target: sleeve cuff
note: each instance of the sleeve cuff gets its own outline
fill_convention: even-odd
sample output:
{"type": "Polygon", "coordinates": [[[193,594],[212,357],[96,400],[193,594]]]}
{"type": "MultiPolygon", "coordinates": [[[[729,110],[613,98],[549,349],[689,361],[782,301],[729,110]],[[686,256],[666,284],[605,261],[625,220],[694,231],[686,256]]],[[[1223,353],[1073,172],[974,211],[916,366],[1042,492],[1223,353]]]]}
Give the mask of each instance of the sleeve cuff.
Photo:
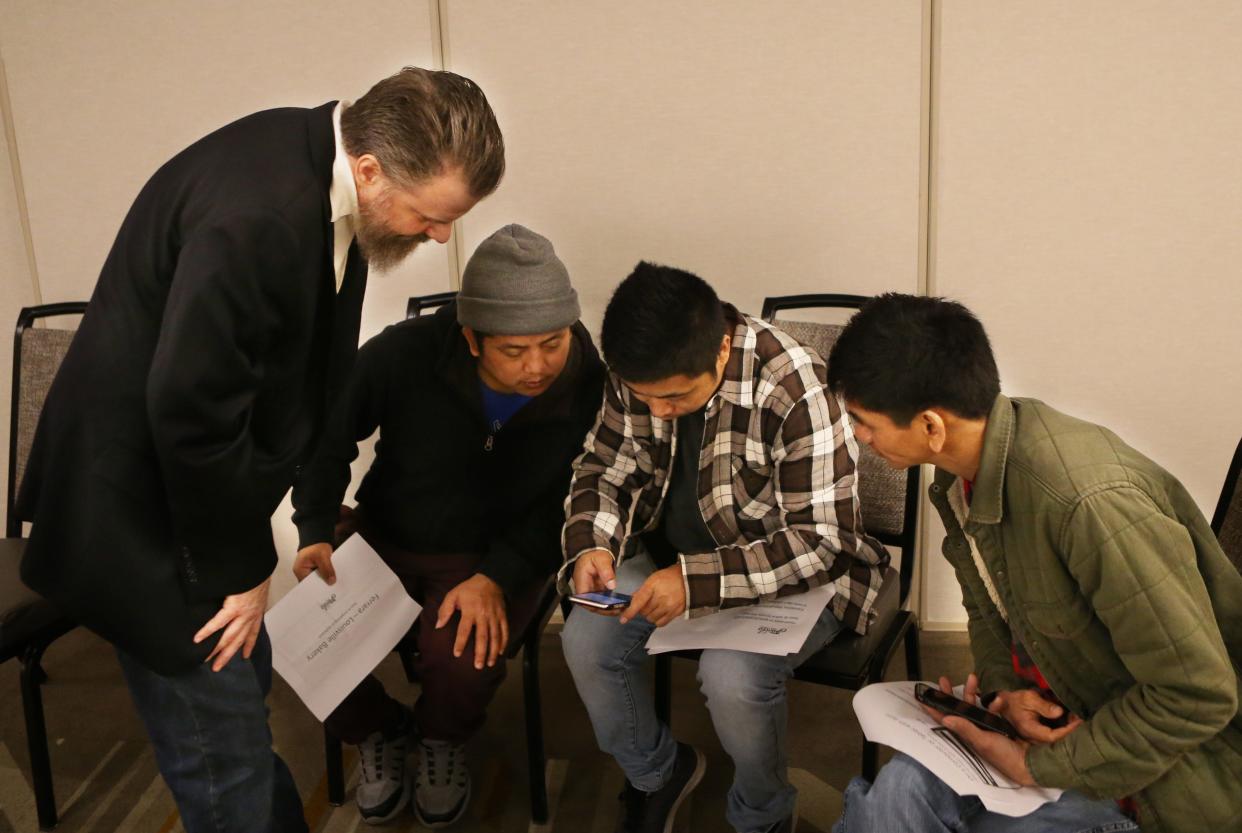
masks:
{"type": "Polygon", "coordinates": [[[686,592],[688,618],[713,612],[721,607],[723,598],[722,587],[722,567],[719,552],[713,551],[704,553],[680,554],[679,558],[686,592]]]}

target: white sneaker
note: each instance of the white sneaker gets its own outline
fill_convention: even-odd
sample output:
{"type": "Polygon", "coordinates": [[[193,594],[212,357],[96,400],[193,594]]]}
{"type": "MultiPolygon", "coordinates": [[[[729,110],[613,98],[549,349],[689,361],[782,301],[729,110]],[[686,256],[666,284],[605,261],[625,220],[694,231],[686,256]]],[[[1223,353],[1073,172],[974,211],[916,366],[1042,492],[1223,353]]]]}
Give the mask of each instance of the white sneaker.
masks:
{"type": "Polygon", "coordinates": [[[453,744],[445,741],[423,740],[419,745],[419,768],[414,794],[414,811],[418,821],[426,827],[435,828],[447,826],[461,818],[467,808],[471,791],[471,779],[467,765],[464,745],[453,744]]]}
{"type": "Polygon", "coordinates": [[[373,825],[385,823],[399,814],[409,803],[412,792],[411,778],[406,762],[412,740],[413,721],[408,714],[400,730],[388,739],[380,732],[373,733],[359,746],[361,774],[355,798],[362,820],[373,825]]]}

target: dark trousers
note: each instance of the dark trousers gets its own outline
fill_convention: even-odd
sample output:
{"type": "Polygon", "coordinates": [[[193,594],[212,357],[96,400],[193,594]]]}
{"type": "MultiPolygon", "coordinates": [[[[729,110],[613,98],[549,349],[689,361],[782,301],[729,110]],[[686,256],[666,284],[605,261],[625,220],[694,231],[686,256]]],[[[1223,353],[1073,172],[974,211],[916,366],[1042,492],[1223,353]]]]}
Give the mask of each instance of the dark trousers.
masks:
{"type": "Polygon", "coordinates": [[[302,807],[292,776],[283,760],[273,751],[265,700],[271,685],[271,646],[264,628],[248,661],[239,651],[220,672],[213,672],[207,663],[176,677],[156,674],[118,648],[118,656],[135,704],[153,744],[159,769],[175,798],[186,832],[197,833],[303,833],[307,830],[302,807]]]}
{"type": "MultiPolygon", "coordinates": [[[[503,653],[493,667],[474,668],[474,634],[468,640],[460,658],[452,655],[460,616],[459,612],[441,629],[434,628],[440,606],[449,591],[476,573],[481,554],[418,554],[396,548],[361,520],[359,532],[399,577],[408,593],[425,608],[414,625],[418,655],[414,663],[421,685],[421,694],[414,708],[418,734],[425,739],[464,743],[483,725],[487,706],[506,675],[503,653]]],[[[372,675],[364,679],[329,716],[324,724],[333,735],[346,743],[359,744],[374,732],[391,732],[401,721],[401,704],[387,694],[381,682],[372,675]]],[[[510,642],[517,639],[534,614],[542,586],[538,583],[505,600],[510,642]]]]}

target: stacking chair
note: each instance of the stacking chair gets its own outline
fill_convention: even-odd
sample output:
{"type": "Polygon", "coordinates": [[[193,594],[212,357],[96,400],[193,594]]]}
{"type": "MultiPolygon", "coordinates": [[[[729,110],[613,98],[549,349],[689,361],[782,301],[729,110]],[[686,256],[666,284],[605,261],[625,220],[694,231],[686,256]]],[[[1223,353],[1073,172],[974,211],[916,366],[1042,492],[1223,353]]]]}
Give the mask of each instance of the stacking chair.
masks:
{"type": "Polygon", "coordinates": [[[26,542],[22,535],[22,520],[15,512],[16,494],[23,476],[38,420],[48,391],[72,339],[74,331],[32,327],[38,319],[82,314],[87,304],[79,302],[42,305],[22,309],[17,320],[13,357],[13,371],[6,506],[6,533],[0,544],[0,663],[16,657],[21,664],[20,685],[39,829],[49,831],[58,823],[40,687],[46,678],[41,666],[41,657],[52,642],[73,628],[74,624],[20,581],[19,566],[26,542]]]}
{"type": "Polygon", "coordinates": [[[1239,477],[1242,472],[1242,442],[1240,442],[1227,473],[1221,495],[1211,523],[1211,527],[1226,554],[1238,569],[1242,571],[1242,488],[1239,488],[1239,477]]]}
{"type": "MultiPolygon", "coordinates": [[[[899,548],[901,556],[899,569],[887,568],[875,605],[876,618],[865,636],[845,631],[796,670],[795,679],[857,691],[868,684],[881,681],[887,666],[899,644],[904,643],[908,676],[915,680],[921,677],[917,615],[906,608],[914,570],[916,523],[920,475],[918,466],[903,472],[892,469],[867,446],[859,444],[859,490],[863,521],[867,532],[887,546],[899,548]]],[[[827,309],[857,309],[869,299],[861,296],[832,294],[810,294],[767,298],[763,304],[762,317],[773,323],[778,313],[786,310],[827,309]]],[[[801,343],[816,350],[825,360],[844,326],[782,319],[779,327],[801,343]]],[[[671,656],[697,657],[697,650],[656,656],[655,689],[657,712],[667,723],[671,710],[671,656]]],[[[878,767],[878,747],[864,740],[862,774],[873,781],[878,767]]]]}
{"type": "MultiPolygon", "coordinates": [[[[542,635],[559,601],[554,577],[550,577],[544,587],[532,619],[521,633],[513,635],[505,651],[506,659],[513,659],[521,652],[531,815],[532,822],[537,825],[546,824],[549,814],[539,669],[539,655],[542,635]]],[[[328,799],[331,804],[339,806],[344,802],[344,778],[341,742],[325,730],[325,743],[327,754],[328,799]]],[[[444,292],[430,295],[410,297],[407,307],[407,319],[417,317],[452,301],[457,292],[444,292]]],[[[408,679],[414,680],[412,657],[415,647],[414,641],[406,637],[394,649],[400,656],[408,679]]]]}

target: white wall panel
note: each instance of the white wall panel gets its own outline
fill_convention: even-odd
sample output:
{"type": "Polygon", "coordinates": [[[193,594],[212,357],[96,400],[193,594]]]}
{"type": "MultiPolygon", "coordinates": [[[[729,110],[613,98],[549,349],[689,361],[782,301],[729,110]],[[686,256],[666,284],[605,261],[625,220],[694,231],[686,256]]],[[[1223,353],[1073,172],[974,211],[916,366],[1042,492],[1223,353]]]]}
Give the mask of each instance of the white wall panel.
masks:
{"type": "Polygon", "coordinates": [[[9,431],[12,379],[11,375],[13,342],[12,333],[20,308],[34,303],[34,294],[26,257],[25,245],[19,221],[17,201],[11,171],[11,158],[8,144],[0,130],[0,417],[5,427],[0,445],[0,478],[7,478],[9,446],[9,431]]]}
{"type": "MultiPolygon", "coordinates": [[[[0,48],[5,58],[44,300],[85,300],[120,223],[138,190],[158,167],[179,150],[219,126],[257,110],[280,106],[316,106],[334,98],[354,99],[377,80],[408,64],[432,65],[430,13],[427,0],[376,0],[363,15],[328,0],[222,0],[205,4],[191,0],[131,0],[105,4],[79,0],[0,0],[0,48]]],[[[445,289],[449,281],[444,248],[430,245],[399,270],[372,280],[364,317],[364,335],[400,316],[408,294],[445,289]]]]}
{"type": "MultiPolygon", "coordinates": [[[[128,0],[108,4],[77,0],[0,0],[0,53],[4,54],[44,301],[87,299],[124,213],[145,181],[166,159],[211,130],[254,111],[277,106],[316,106],[334,98],[354,99],[376,81],[408,64],[431,67],[433,59],[429,0],[375,0],[363,12],[329,0],[218,0],[209,4],[187,0],[128,0]]],[[[427,245],[397,271],[371,275],[363,317],[363,338],[402,317],[408,295],[443,290],[450,285],[445,247],[427,245]]],[[[278,548],[288,563],[297,545],[286,503],[273,518],[278,548]]],[[[5,265],[25,250],[10,248],[8,203],[0,203],[5,221],[0,229],[5,265]]],[[[293,583],[287,562],[275,572],[275,598],[293,583]]],[[[0,178],[0,199],[9,200],[12,189],[0,178]]],[[[0,312],[7,317],[10,294],[0,312]]]]}
{"type": "Polygon", "coordinates": [[[449,67],[476,79],[487,92],[501,120],[508,150],[508,174],[498,193],[464,219],[466,252],[505,222],[520,221],[551,238],[579,288],[588,325],[595,330],[611,290],[641,258],[695,270],[715,285],[724,297],[755,313],[764,295],[814,291],[874,292],[886,289],[914,291],[917,285],[921,36],[921,2],[668,3],[651,0],[628,2],[535,3],[468,0],[448,3],[449,67]]]}
{"type": "Polygon", "coordinates": [[[994,342],[1006,393],[1038,397],[1070,413],[1105,424],[1181,478],[1206,514],[1211,512],[1242,427],[1242,353],[1236,344],[1242,296],[1242,6],[1232,2],[1078,2],[1058,0],[1036,4],[1009,4],[975,0],[945,0],[941,20],[934,291],[963,301],[980,315],[994,342]]]}

